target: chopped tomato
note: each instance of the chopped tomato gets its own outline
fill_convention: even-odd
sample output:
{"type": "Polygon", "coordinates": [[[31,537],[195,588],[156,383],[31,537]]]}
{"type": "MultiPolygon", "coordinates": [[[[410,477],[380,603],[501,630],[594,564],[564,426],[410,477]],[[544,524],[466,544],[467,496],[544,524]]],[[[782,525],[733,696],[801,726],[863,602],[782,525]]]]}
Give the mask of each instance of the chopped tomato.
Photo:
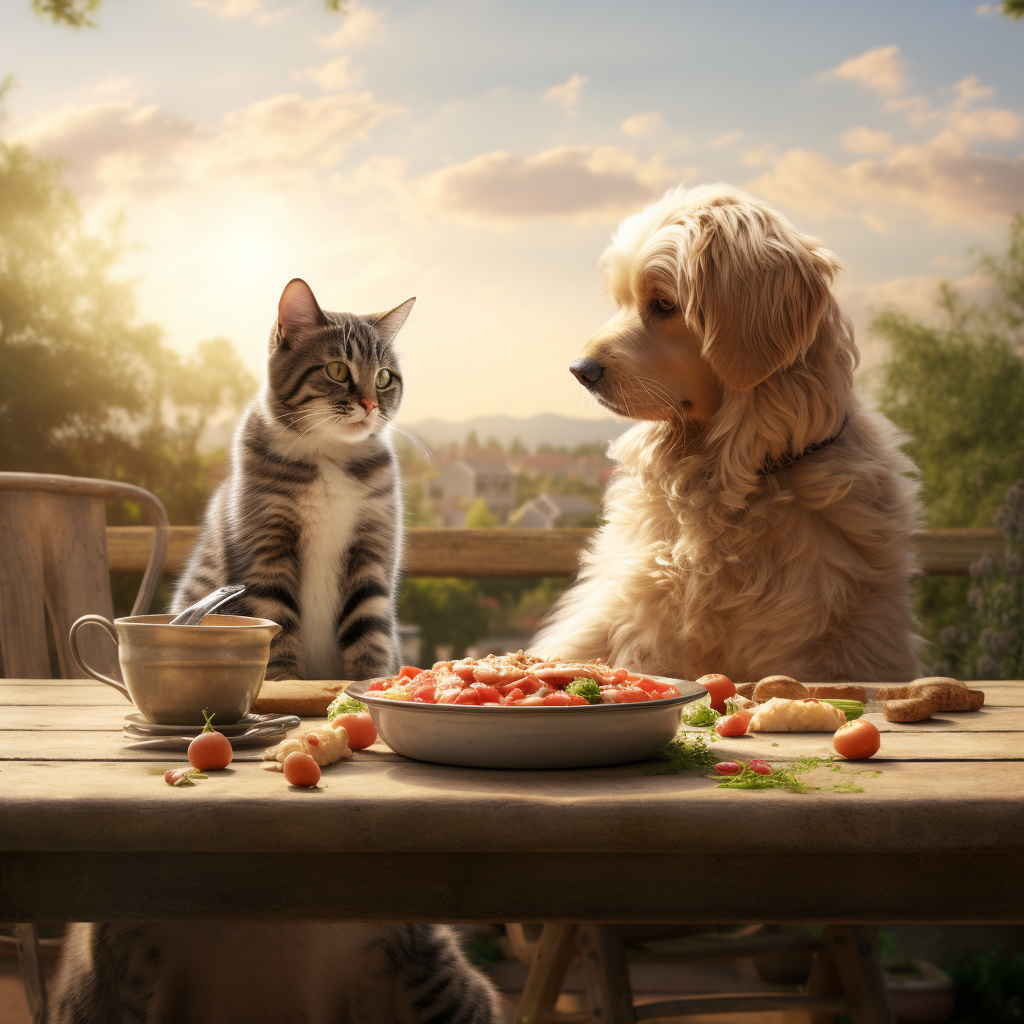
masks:
{"type": "Polygon", "coordinates": [[[628,671],[624,669],[620,669],[615,672],[613,682],[616,684],[620,684],[627,681],[630,677],[628,671]]]}
{"type": "Polygon", "coordinates": [[[518,681],[516,685],[520,688],[525,695],[535,694],[542,684],[537,677],[530,675],[518,681]]]}
{"type": "Polygon", "coordinates": [[[649,694],[638,686],[625,686],[613,691],[613,702],[620,703],[637,702],[649,700],[649,694]]]}
{"type": "Polygon", "coordinates": [[[459,665],[453,667],[452,671],[466,683],[473,683],[475,679],[473,666],[459,665]]]}
{"type": "Polygon", "coordinates": [[[653,694],[660,692],[659,687],[663,685],[645,677],[641,677],[632,684],[650,693],[653,694]]]}
{"type": "Polygon", "coordinates": [[[400,670],[397,678],[407,678],[412,679],[419,675],[423,670],[413,666],[403,665],[400,670]]]}
{"type": "Polygon", "coordinates": [[[549,706],[561,706],[584,705],[588,704],[585,698],[578,695],[568,693],[564,690],[557,690],[542,698],[541,704],[549,706]]]}
{"type": "Polygon", "coordinates": [[[507,705],[513,704],[522,699],[525,695],[521,689],[514,685],[512,689],[503,694],[502,702],[507,705]]]}
{"type": "Polygon", "coordinates": [[[480,697],[481,702],[488,703],[500,703],[500,695],[497,689],[493,686],[481,683],[474,683],[472,689],[476,690],[480,697]]]}
{"type": "Polygon", "coordinates": [[[457,692],[454,699],[449,702],[460,705],[481,705],[483,700],[478,690],[472,687],[468,687],[457,692]]]}
{"type": "Polygon", "coordinates": [[[368,687],[368,691],[383,691],[386,687],[386,683],[389,684],[390,680],[387,681],[383,680],[376,680],[368,687]]]}
{"type": "Polygon", "coordinates": [[[720,736],[727,737],[737,736],[745,734],[752,714],[746,711],[737,711],[736,713],[720,718],[715,724],[716,731],[720,736]]]}
{"type": "Polygon", "coordinates": [[[432,683],[417,685],[410,690],[411,700],[428,703],[436,703],[437,699],[436,694],[436,686],[432,683]]]}

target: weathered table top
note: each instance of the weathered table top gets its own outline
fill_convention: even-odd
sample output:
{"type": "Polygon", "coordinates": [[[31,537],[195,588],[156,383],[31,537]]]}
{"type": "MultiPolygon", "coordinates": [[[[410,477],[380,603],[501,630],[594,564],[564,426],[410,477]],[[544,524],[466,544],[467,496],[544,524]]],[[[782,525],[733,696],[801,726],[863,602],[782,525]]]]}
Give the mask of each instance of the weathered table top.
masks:
{"type": "MultiPolygon", "coordinates": [[[[884,732],[881,752],[872,762],[804,776],[812,784],[855,781],[862,793],[717,790],[714,780],[684,775],[650,775],[652,764],[552,772],[477,770],[424,764],[400,757],[380,744],[324,771],[324,790],[300,791],[258,765],[259,751],[238,751],[231,767],[188,789],[166,786],[161,769],[186,762],[185,755],[131,750],[119,731],[128,706],[114,691],[92,681],[0,680],[0,921],[207,917],[301,919],[688,921],[1024,921],[1024,682],[985,682],[986,708],[909,725],[890,725],[872,708],[867,715],[884,732]],[[856,768],[881,770],[879,778],[848,773],[856,768]]],[[[717,742],[718,756],[762,757],[781,765],[798,756],[831,754],[829,734],[766,734],[717,742]]]]}

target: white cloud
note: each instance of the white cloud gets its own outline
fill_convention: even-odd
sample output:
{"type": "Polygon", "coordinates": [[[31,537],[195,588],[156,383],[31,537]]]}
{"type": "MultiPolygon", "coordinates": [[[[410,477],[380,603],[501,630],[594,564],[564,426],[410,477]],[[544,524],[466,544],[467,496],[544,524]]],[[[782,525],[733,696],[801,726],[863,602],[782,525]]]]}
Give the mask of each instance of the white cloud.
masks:
{"type": "Polygon", "coordinates": [[[777,157],[777,149],[775,145],[768,143],[744,154],[742,158],[743,163],[749,166],[762,166],[772,163],[777,157]]]}
{"type": "Polygon", "coordinates": [[[957,224],[974,225],[977,221],[1004,220],[1021,208],[1024,191],[1024,157],[1009,159],[976,153],[946,132],[925,143],[901,145],[882,158],[861,160],[847,165],[838,164],[822,154],[802,149],[786,152],[772,169],[748,185],[754,192],[822,219],[856,215],[877,229],[893,220],[922,217],[936,225],[957,224]]]}
{"type": "Polygon", "coordinates": [[[272,24],[280,21],[292,12],[290,7],[266,9],[262,0],[192,0],[192,6],[210,11],[220,18],[231,20],[250,16],[257,24],[263,25],[272,24]]]}
{"type": "Polygon", "coordinates": [[[380,40],[383,36],[383,11],[375,10],[355,2],[348,9],[347,13],[343,15],[344,19],[335,31],[326,36],[315,36],[316,40],[323,45],[334,48],[356,48],[380,40]]]}
{"type": "Polygon", "coordinates": [[[893,132],[878,131],[862,126],[851,128],[842,134],[841,139],[844,148],[852,152],[861,154],[868,153],[878,154],[890,152],[893,147],[893,132]]]}
{"type": "Polygon", "coordinates": [[[974,10],[975,15],[980,16],[985,16],[994,12],[995,8],[993,4],[981,4],[976,6],[974,10]]]}
{"type": "Polygon", "coordinates": [[[308,68],[301,72],[293,72],[295,78],[307,78],[315,82],[325,91],[336,91],[350,87],[360,82],[361,75],[359,71],[352,71],[349,66],[350,60],[349,56],[343,55],[320,66],[308,68]]]}
{"type": "Polygon", "coordinates": [[[713,139],[709,143],[710,146],[715,147],[728,146],[740,140],[743,136],[743,131],[735,130],[719,136],[713,139]]]}
{"type": "Polygon", "coordinates": [[[686,173],[666,167],[659,156],[643,161],[631,151],[613,146],[560,146],[521,158],[505,152],[491,152],[445,167],[416,179],[406,179],[402,161],[376,157],[336,185],[343,191],[385,191],[390,204],[403,203],[408,216],[437,216],[480,223],[504,224],[545,219],[597,220],[612,221],[656,197],[670,183],[678,182],[686,173]]]}
{"type": "Polygon", "coordinates": [[[658,110],[633,115],[622,122],[620,126],[622,131],[631,136],[644,136],[652,133],[662,125],[662,115],[658,110]]]}
{"type": "Polygon", "coordinates": [[[567,81],[549,88],[543,96],[546,101],[555,102],[562,106],[566,113],[571,115],[575,114],[575,106],[578,101],[582,87],[589,81],[589,76],[577,73],[571,75],[567,81]]]}
{"type": "Polygon", "coordinates": [[[22,126],[16,137],[39,154],[64,157],[69,163],[68,182],[79,193],[152,194],[181,189],[187,182],[216,184],[232,178],[272,180],[309,174],[341,160],[351,145],[364,138],[378,122],[399,112],[399,108],[375,101],[369,93],[334,93],[311,100],[296,94],[275,95],[226,114],[215,131],[204,130],[196,121],[168,113],[155,106],[137,106],[130,101],[97,103],[67,107],[22,126]]]}
{"type": "Polygon", "coordinates": [[[836,67],[825,72],[821,77],[847,80],[855,82],[863,88],[873,91],[882,96],[895,96],[903,92],[907,84],[904,61],[900,55],[898,46],[890,45],[875,48],[855,57],[848,59],[836,67]]]}

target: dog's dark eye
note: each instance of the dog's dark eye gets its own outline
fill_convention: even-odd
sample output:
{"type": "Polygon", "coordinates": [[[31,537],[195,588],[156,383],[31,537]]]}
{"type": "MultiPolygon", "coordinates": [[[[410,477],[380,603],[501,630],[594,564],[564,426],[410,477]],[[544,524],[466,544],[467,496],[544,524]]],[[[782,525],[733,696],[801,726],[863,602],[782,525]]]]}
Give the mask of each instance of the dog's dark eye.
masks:
{"type": "Polygon", "coordinates": [[[652,315],[664,318],[672,316],[676,311],[676,305],[672,300],[664,298],[652,300],[649,308],[652,315]]]}

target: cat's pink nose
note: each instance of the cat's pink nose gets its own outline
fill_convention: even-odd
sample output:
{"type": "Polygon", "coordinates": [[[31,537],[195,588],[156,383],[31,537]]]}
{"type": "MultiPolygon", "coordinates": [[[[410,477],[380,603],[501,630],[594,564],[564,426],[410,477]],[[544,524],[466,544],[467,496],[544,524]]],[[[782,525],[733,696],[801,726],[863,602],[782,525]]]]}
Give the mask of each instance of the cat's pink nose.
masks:
{"type": "Polygon", "coordinates": [[[359,401],[366,411],[368,415],[373,409],[378,407],[379,403],[375,400],[366,398],[359,399],[359,401]]]}

